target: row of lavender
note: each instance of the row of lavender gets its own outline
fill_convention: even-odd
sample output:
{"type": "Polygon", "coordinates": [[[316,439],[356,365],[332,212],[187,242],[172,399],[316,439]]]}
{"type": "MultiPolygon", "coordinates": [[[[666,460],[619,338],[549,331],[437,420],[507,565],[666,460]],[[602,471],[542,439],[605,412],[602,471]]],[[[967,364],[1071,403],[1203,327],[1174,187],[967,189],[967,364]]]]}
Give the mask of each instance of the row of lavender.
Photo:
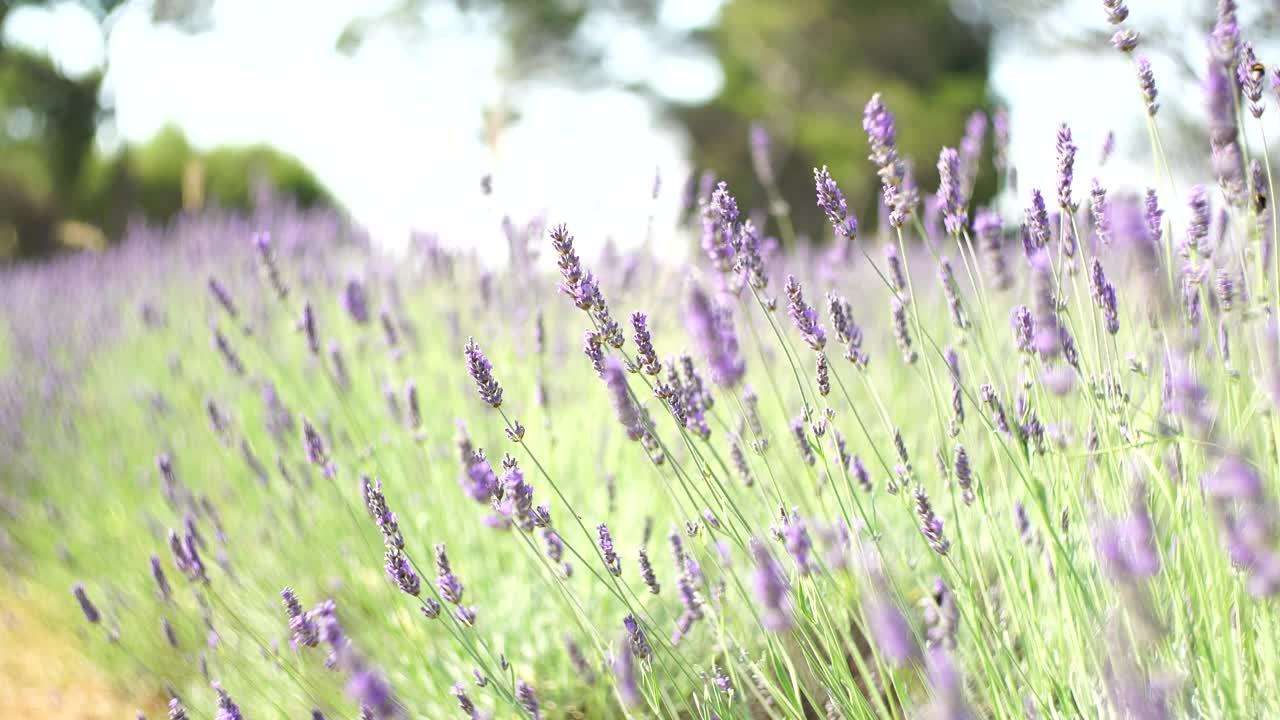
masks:
{"type": "MultiPolygon", "coordinates": [[[[1269,164],[1243,143],[1241,128],[1264,119],[1264,68],[1239,36],[1233,3],[1221,2],[1205,84],[1216,189],[1190,188],[1187,226],[1175,227],[1161,208],[1178,196],[1161,141],[1152,66],[1136,54],[1137,99],[1152,127],[1152,189],[1107,189],[1104,165],[1085,196],[1073,175],[1077,149],[1066,124],[1056,138],[1056,211],[1032,188],[1021,224],[969,205],[988,124],[976,114],[959,146],[939,153],[940,188],[923,200],[897,147],[893,114],[874,96],[862,121],[884,192],[880,242],[861,236],[834,177],[815,168],[816,210],[829,216],[836,240],[828,250],[781,252],[760,217],[743,218],[728,184],[709,177],[695,191],[704,258],[687,267],[667,268],[641,253],[583,262],[567,227],[510,229],[512,265],[499,273],[425,243],[395,266],[321,242],[287,253],[274,236],[189,220],[230,250],[158,266],[180,276],[167,290],[127,275],[125,297],[158,296],[142,310],[143,326],[102,347],[68,395],[66,430],[24,419],[20,472],[38,522],[14,524],[22,557],[39,584],[70,582],[89,625],[84,639],[120,672],[165,686],[171,717],[284,716],[446,716],[763,718],[854,717],[1254,716],[1275,710],[1277,616],[1268,599],[1280,588],[1273,468],[1280,439],[1276,304],[1280,280],[1269,164]],[[561,278],[551,283],[537,258],[549,251],[561,278]],[[200,301],[182,282],[208,277],[200,301]]],[[[1140,44],[1122,3],[1104,2],[1119,50],[1133,54],[1140,44]]],[[[754,135],[758,181],[776,196],[766,135],[754,135]]],[[[995,171],[1008,180],[1007,126],[995,117],[995,171]]],[[[770,217],[789,248],[789,217],[770,217]]]]}

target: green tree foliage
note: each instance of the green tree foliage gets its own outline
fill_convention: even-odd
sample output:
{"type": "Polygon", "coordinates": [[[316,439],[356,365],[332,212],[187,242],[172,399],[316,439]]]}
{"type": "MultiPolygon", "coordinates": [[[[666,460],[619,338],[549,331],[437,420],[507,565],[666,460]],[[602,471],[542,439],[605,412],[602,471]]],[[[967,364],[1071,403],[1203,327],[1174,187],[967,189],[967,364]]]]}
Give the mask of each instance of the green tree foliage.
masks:
{"type": "MultiPolygon", "coordinates": [[[[724,7],[721,22],[706,35],[723,68],[725,80],[721,93],[706,105],[671,109],[692,134],[695,162],[735,184],[734,192],[746,206],[765,207],[764,193],[753,182],[747,139],[749,123],[760,120],[774,135],[774,160],[784,198],[792,207],[807,208],[814,203],[812,167],[827,164],[866,228],[874,225],[878,198],[875,174],[868,160],[867,138],[861,127],[863,108],[872,94],[879,91],[897,119],[899,145],[904,156],[913,160],[917,178],[924,191],[937,186],[936,158],[940,147],[958,144],[968,115],[985,104],[988,48],[984,30],[957,21],[947,0],[911,0],[889,3],[878,0],[733,0],[724,7]]],[[[824,231],[820,212],[800,212],[795,217],[801,231],[817,237],[824,231]]],[[[988,197],[995,189],[989,173],[979,177],[978,198],[988,197]]]]}
{"type": "MultiPolygon", "coordinates": [[[[178,129],[166,128],[149,142],[104,155],[94,144],[100,121],[111,112],[101,104],[102,71],[69,77],[45,56],[0,42],[0,259],[11,256],[44,256],[65,247],[68,227],[76,228],[75,237],[118,238],[131,213],[140,212],[153,221],[162,221],[194,202],[244,208],[251,202],[253,181],[264,179],[305,206],[333,203],[329,193],[299,161],[265,146],[196,151],[178,129]]],[[[156,21],[172,22],[192,30],[201,16],[198,4],[169,18],[157,10],[156,21]]],[[[97,17],[105,17],[119,2],[82,2],[97,17]]],[[[0,27],[17,4],[0,0],[0,27]]]]}

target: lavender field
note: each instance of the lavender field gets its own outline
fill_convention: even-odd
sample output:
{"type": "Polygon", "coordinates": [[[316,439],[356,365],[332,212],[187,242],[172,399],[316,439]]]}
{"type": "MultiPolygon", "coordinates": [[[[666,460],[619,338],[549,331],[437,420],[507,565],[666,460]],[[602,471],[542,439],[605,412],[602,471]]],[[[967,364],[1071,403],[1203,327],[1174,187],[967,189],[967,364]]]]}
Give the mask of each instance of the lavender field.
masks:
{"type": "Polygon", "coordinates": [[[1057,187],[1020,186],[1008,159],[1009,117],[975,111],[963,136],[937,154],[938,188],[918,187],[898,144],[894,112],[877,93],[851,122],[881,180],[881,218],[856,218],[831,171],[815,167],[812,205],[740,208],[735,190],[752,186],[775,198],[775,153],[765,128],[739,140],[754,152],[755,176],[666,179],[654,193],[686,193],[687,223],[672,230],[700,249],[688,263],[642,250],[581,252],[572,216],[507,226],[508,252],[499,262],[423,233],[402,254],[379,248],[345,218],[264,195],[249,214],[204,210],[160,226],[136,223],[115,248],[0,269],[0,519],[0,578],[119,684],[157,698],[139,711],[153,718],[739,718],[1260,718],[1280,716],[1280,324],[1280,260],[1272,165],[1248,134],[1272,135],[1280,73],[1261,63],[1224,2],[1200,74],[1210,128],[1198,145],[1165,143],[1156,84],[1136,23],[1119,0],[1098,11],[1133,71],[1132,104],[1109,111],[1146,119],[1153,161],[1141,186],[1076,175],[1077,146],[1067,117],[1055,137],[1038,138],[1042,164],[1056,166],[1057,187]],[[1014,214],[970,202],[976,180],[990,173],[1024,211],[1014,214]],[[829,219],[826,243],[802,244],[790,228],[798,216],[829,219]],[[1181,182],[1169,162],[1194,156],[1213,170],[1199,185],[1181,182]]]}

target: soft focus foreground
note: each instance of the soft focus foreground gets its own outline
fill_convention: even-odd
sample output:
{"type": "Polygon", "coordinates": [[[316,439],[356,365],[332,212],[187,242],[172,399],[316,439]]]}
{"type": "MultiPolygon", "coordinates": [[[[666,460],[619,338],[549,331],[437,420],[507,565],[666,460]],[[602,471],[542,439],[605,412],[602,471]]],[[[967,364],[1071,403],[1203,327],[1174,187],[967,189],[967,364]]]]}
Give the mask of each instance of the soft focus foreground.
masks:
{"type": "MultiPolygon", "coordinates": [[[[834,177],[815,169],[816,207],[795,212],[827,215],[836,240],[821,250],[794,250],[780,213],[781,247],[733,200],[734,185],[772,184],[767,137],[753,136],[758,177],[696,184],[693,226],[705,252],[693,266],[674,268],[642,252],[580,259],[569,226],[510,228],[510,263],[501,272],[419,237],[405,258],[382,258],[340,220],[266,201],[249,218],[201,214],[156,231],[136,227],[118,250],[5,273],[6,331],[4,557],[12,572],[61,601],[39,606],[47,624],[73,632],[123,687],[146,683],[170,697],[169,717],[574,717],[767,718],[854,717],[1269,717],[1278,712],[1276,479],[1280,348],[1274,319],[1280,283],[1269,167],[1239,140],[1242,123],[1269,122],[1262,95],[1268,73],[1242,42],[1228,3],[1217,23],[1205,83],[1217,186],[1175,189],[1164,159],[1154,81],[1138,55],[1133,109],[1151,118],[1151,190],[1138,196],[1074,177],[1071,129],[1045,140],[1044,162],[1057,162],[1059,187],[1025,191],[1021,224],[968,205],[979,170],[1010,186],[1002,118],[975,116],[965,137],[938,156],[939,190],[923,194],[898,151],[892,111],[873,96],[862,123],[883,185],[882,227],[860,233],[834,177]],[[984,142],[994,143],[995,168],[978,167],[984,142]]],[[[1118,2],[1106,2],[1121,53],[1139,45],[1118,2]]]]}

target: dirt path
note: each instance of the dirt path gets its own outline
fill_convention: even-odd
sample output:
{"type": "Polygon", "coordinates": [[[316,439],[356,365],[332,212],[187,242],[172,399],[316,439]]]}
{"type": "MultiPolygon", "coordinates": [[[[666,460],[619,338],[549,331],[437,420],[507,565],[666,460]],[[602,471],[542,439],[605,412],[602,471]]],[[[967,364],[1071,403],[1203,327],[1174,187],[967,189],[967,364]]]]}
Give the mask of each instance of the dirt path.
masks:
{"type": "Polygon", "coordinates": [[[21,598],[6,590],[0,590],[0,720],[51,718],[74,720],[133,720],[142,709],[151,720],[166,717],[159,698],[146,698],[142,691],[133,695],[110,682],[84,654],[73,633],[47,628],[30,609],[33,598],[21,598]]]}

